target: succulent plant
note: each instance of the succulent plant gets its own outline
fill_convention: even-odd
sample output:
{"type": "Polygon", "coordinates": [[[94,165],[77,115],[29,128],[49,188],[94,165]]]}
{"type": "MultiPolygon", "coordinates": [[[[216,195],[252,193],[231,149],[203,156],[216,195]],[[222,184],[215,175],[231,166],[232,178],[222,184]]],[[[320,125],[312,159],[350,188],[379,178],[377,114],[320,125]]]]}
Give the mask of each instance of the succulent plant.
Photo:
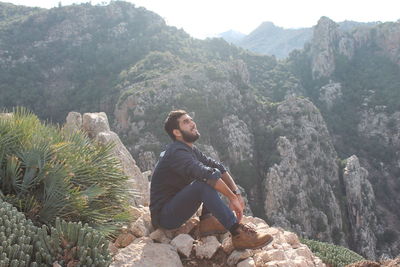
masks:
{"type": "Polygon", "coordinates": [[[32,221],[26,219],[23,213],[17,211],[17,209],[10,204],[0,199],[0,267],[5,266],[16,266],[20,267],[24,266],[37,267],[52,265],[54,262],[58,262],[61,266],[66,266],[71,261],[76,263],[76,266],[108,266],[111,261],[111,257],[108,251],[108,242],[104,236],[86,224],[70,222],[69,223],[57,217],[55,227],[49,227],[43,224],[41,228],[33,225],[32,221]]]}

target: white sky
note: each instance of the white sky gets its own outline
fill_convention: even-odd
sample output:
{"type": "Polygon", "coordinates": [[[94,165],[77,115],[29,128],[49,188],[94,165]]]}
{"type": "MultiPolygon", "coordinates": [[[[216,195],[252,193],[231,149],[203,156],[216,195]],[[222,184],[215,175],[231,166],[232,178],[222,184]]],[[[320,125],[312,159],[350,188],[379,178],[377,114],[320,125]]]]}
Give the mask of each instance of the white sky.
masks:
{"type": "MultiPolygon", "coordinates": [[[[320,16],[326,16],[337,22],[351,20],[362,22],[379,21],[397,21],[400,17],[400,0],[285,0],[125,0],[134,3],[137,7],[142,6],[149,10],[153,11],[163,17],[169,25],[182,28],[192,36],[198,38],[205,38],[232,29],[248,34],[264,21],[272,21],[275,25],[287,28],[293,28],[310,27],[316,24],[320,16]]],[[[81,3],[90,2],[94,5],[100,3],[107,4],[109,0],[35,0],[0,0],[22,5],[49,8],[57,6],[60,1],[64,5],[69,5],[73,3],[81,3]]]]}

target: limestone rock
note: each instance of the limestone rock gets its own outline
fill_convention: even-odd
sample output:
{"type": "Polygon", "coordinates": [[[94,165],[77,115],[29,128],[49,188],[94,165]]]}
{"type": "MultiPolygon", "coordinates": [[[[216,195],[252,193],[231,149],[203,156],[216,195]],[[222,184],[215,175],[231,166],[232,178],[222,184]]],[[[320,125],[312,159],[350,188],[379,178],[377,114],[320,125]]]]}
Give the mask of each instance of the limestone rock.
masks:
{"type": "Polygon", "coordinates": [[[346,165],[343,176],[347,199],[347,204],[350,224],[352,229],[352,238],[356,241],[357,251],[368,258],[375,259],[376,255],[376,239],[375,232],[377,221],[375,207],[375,195],[372,186],[368,180],[368,171],[360,166],[358,158],[354,155],[346,159],[346,165]]]}
{"type": "Polygon", "coordinates": [[[206,236],[208,237],[204,237],[199,240],[199,243],[195,245],[195,247],[196,257],[201,259],[205,258],[206,259],[211,259],[221,245],[220,243],[215,236],[206,236]]]}
{"type": "Polygon", "coordinates": [[[245,122],[241,120],[235,115],[233,115],[223,118],[222,127],[219,134],[225,137],[220,139],[225,141],[223,145],[227,147],[228,152],[230,156],[229,158],[229,162],[231,165],[236,164],[245,160],[251,160],[253,157],[253,136],[249,130],[245,122]]]}
{"type": "MultiPolygon", "coordinates": [[[[333,188],[340,186],[336,152],[334,148],[326,125],[320,113],[314,105],[308,100],[296,98],[284,100],[277,108],[277,112],[281,115],[276,119],[271,119],[265,122],[274,132],[283,132],[278,138],[276,146],[280,161],[269,168],[268,172],[265,177],[265,198],[264,209],[267,216],[274,225],[294,230],[306,236],[319,238],[332,241],[332,230],[339,231],[342,227],[342,217],[339,202],[334,193],[333,188]]],[[[344,239],[335,235],[335,242],[344,244],[344,239]]]]}
{"type": "Polygon", "coordinates": [[[80,113],[76,112],[69,112],[66,118],[66,122],[64,128],[66,131],[71,133],[82,129],[82,116],[80,113]]]}
{"type": "Polygon", "coordinates": [[[110,129],[107,116],[104,112],[101,112],[97,113],[85,113],[83,116],[82,120],[82,124],[83,130],[87,132],[90,138],[95,138],[99,133],[104,132],[110,132],[110,129]]]}
{"type": "Polygon", "coordinates": [[[250,258],[246,258],[246,259],[242,261],[237,264],[237,267],[254,267],[256,266],[253,258],[251,256],[250,258]]]}
{"type": "Polygon", "coordinates": [[[228,236],[223,239],[222,244],[222,248],[225,253],[229,255],[230,254],[234,251],[234,247],[233,245],[231,236],[228,235],[228,236]]]}
{"type": "Polygon", "coordinates": [[[227,262],[229,266],[232,266],[236,264],[241,260],[246,259],[252,256],[253,255],[253,251],[248,249],[244,250],[234,250],[230,255],[228,258],[227,262]]]}
{"type": "Polygon", "coordinates": [[[171,239],[170,239],[166,236],[165,231],[159,228],[158,229],[152,232],[149,236],[151,239],[160,243],[162,243],[169,244],[171,241],[171,239]]]}
{"type": "Polygon", "coordinates": [[[312,72],[314,78],[325,77],[330,76],[333,72],[335,68],[335,61],[334,54],[335,50],[333,45],[339,37],[338,25],[327,17],[322,17],[318,22],[314,29],[313,37],[312,42],[312,72]]]}
{"type": "Polygon", "coordinates": [[[173,246],[165,244],[152,243],[146,242],[140,242],[136,243],[133,243],[125,248],[121,249],[115,257],[113,262],[111,263],[110,267],[150,267],[159,266],[174,267],[183,266],[178,254],[176,250],[173,246]]]}
{"type": "Polygon", "coordinates": [[[129,233],[123,233],[119,235],[115,241],[114,244],[117,248],[123,248],[129,245],[136,237],[133,235],[129,233]]]}
{"type": "Polygon", "coordinates": [[[153,231],[153,227],[151,221],[150,214],[145,214],[147,213],[143,214],[134,222],[130,224],[130,231],[137,237],[142,237],[147,236],[153,231]]]}
{"type": "Polygon", "coordinates": [[[296,248],[300,246],[300,242],[297,235],[291,232],[286,231],[285,230],[283,235],[287,243],[291,245],[294,248],[296,248]]]}
{"type": "Polygon", "coordinates": [[[320,98],[319,96],[320,101],[324,103],[328,109],[331,109],[337,99],[340,99],[342,96],[342,87],[340,83],[329,83],[320,88],[320,98]]]}
{"type": "Polygon", "coordinates": [[[180,234],[171,241],[171,246],[172,244],[175,248],[176,246],[177,251],[184,255],[185,257],[189,257],[191,253],[193,245],[194,240],[190,235],[186,234],[180,234]]]}
{"type": "Polygon", "coordinates": [[[118,253],[118,248],[113,244],[115,243],[109,242],[108,248],[108,252],[109,251],[111,255],[114,255],[118,253]]]}
{"type": "Polygon", "coordinates": [[[123,144],[117,134],[111,131],[106,114],[104,112],[96,113],[85,113],[82,118],[80,114],[75,112],[70,112],[67,117],[67,121],[64,127],[68,131],[72,131],[80,129],[80,128],[88,134],[88,136],[98,141],[103,144],[113,143],[114,145],[113,152],[118,159],[120,159],[124,173],[129,177],[127,188],[132,192],[131,197],[131,203],[135,205],[142,205],[149,204],[149,188],[147,179],[142,174],[135,161],[127,149],[123,144]]]}
{"type": "Polygon", "coordinates": [[[196,216],[194,216],[191,218],[181,226],[179,228],[171,230],[164,230],[165,233],[168,238],[172,239],[178,235],[181,234],[189,234],[199,223],[199,218],[196,216]]]}
{"type": "Polygon", "coordinates": [[[370,108],[362,112],[360,122],[357,127],[360,135],[365,136],[371,138],[376,138],[385,145],[400,148],[400,113],[399,111],[389,114],[383,109],[382,111],[379,106],[378,107],[370,108]]]}

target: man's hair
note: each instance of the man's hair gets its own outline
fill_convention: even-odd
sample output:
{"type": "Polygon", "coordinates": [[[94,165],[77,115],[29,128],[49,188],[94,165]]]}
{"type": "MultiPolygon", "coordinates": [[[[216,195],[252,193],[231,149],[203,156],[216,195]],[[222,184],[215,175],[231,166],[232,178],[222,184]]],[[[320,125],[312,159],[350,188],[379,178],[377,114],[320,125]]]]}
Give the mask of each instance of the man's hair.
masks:
{"type": "Polygon", "coordinates": [[[171,138],[172,140],[176,140],[176,138],[172,131],[175,129],[179,129],[179,124],[178,120],[179,118],[188,113],[184,110],[174,110],[169,113],[164,123],[164,128],[165,130],[171,138]]]}

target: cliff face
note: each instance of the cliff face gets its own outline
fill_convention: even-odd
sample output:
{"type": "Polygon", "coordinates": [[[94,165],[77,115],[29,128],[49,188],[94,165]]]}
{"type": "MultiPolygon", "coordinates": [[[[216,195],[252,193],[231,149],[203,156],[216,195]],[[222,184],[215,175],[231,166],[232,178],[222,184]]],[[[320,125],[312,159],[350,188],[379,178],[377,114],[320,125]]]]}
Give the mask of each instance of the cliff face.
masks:
{"type": "Polygon", "coordinates": [[[356,156],[352,156],[346,160],[347,162],[344,170],[343,179],[345,188],[348,213],[348,219],[350,223],[352,239],[354,243],[355,249],[368,258],[376,258],[376,236],[377,222],[375,204],[375,195],[371,183],[367,180],[368,172],[365,168],[361,167],[358,159],[356,156]]]}
{"type": "MultiPolygon", "coordinates": [[[[399,58],[399,22],[391,23],[383,23],[373,26],[359,27],[350,32],[341,31],[337,24],[327,18],[321,18],[314,30],[313,41],[302,53],[310,67],[308,72],[298,72],[300,81],[305,87],[306,94],[320,109],[333,139],[333,143],[340,158],[347,159],[350,168],[358,171],[344,170],[342,190],[346,197],[347,207],[347,223],[350,228],[349,244],[362,253],[371,257],[385,253],[396,255],[399,249],[394,249],[398,235],[397,229],[400,215],[395,206],[399,205],[399,199],[395,191],[400,185],[398,181],[399,167],[399,132],[399,105],[400,95],[398,89],[400,71],[399,58]],[[347,158],[355,153],[356,157],[347,158]]],[[[300,61],[305,59],[298,57],[300,61]]]]}
{"type": "Polygon", "coordinates": [[[345,243],[344,238],[340,233],[342,228],[342,217],[339,202],[337,198],[340,185],[336,160],[337,156],[332,143],[324,121],[321,115],[314,105],[309,101],[301,99],[291,98],[278,105],[276,117],[270,119],[269,125],[273,128],[282,130],[282,134],[278,137],[277,148],[281,161],[270,168],[265,177],[265,212],[268,218],[279,225],[293,228],[307,236],[312,236],[322,240],[343,244],[345,243]]]}
{"type": "Polygon", "coordinates": [[[337,57],[340,55],[348,59],[352,59],[356,50],[364,46],[374,45],[382,51],[384,55],[396,64],[400,64],[400,22],[380,24],[373,26],[363,26],[356,28],[351,32],[342,31],[338,24],[326,17],[322,17],[314,28],[313,37],[311,41],[311,48],[312,68],[313,78],[316,79],[323,77],[330,77],[335,70],[337,57]]]}

